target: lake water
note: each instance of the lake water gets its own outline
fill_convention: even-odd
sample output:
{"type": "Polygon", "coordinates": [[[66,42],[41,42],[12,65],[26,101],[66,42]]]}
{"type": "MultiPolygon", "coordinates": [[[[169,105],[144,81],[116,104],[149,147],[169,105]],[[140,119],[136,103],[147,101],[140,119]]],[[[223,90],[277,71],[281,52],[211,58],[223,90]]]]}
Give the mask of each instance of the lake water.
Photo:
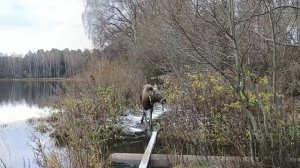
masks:
{"type": "Polygon", "coordinates": [[[49,115],[52,110],[45,105],[48,98],[55,95],[60,85],[56,82],[25,81],[0,81],[0,167],[4,167],[3,163],[8,167],[36,167],[34,159],[34,154],[32,148],[35,145],[32,141],[32,136],[35,135],[45,144],[50,144],[50,140],[47,135],[43,135],[35,132],[32,126],[27,121],[28,119],[41,117],[49,115]]]}

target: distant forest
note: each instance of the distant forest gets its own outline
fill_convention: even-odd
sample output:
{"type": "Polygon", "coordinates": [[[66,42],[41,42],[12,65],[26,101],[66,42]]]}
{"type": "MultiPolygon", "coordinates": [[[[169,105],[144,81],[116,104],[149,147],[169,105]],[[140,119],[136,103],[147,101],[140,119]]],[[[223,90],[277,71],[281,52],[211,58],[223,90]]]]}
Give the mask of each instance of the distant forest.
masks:
{"type": "Polygon", "coordinates": [[[84,71],[87,65],[88,61],[92,56],[96,56],[100,55],[100,51],[98,49],[88,50],[73,50],[65,49],[63,50],[53,49],[49,51],[39,50],[36,52],[29,52],[23,56],[19,55],[10,55],[0,54],[0,78],[54,78],[69,77],[77,74],[84,71]]]}

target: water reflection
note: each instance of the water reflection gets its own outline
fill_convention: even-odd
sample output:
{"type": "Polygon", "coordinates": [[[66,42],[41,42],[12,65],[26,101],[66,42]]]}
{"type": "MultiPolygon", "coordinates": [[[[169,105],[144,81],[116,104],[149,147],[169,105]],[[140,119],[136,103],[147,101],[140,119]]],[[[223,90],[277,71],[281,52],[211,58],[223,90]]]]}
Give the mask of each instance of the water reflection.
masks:
{"type": "MultiPolygon", "coordinates": [[[[57,82],[26,81],[0,81],[0,167],[3,166],[1,162],[5,163],[7,167],[24,167],[24,165],[32,165],[28,167],[36,167],[34,160],[34,156],[31,145],[35,145],[32,142],[31,137],[34,130],[32,126],[27,124],[27,119],[40,117],[49,115],[50,109],[46,106],[46,102],[49,97],[56,95],[61,87],[61,84],[57,82]]],[[[48,136],[35,133],[48,147],[51,141],[48,136]]]]}
{"type": "Polygon", "coordinates": [[[35,105],[39,107],[44,107],[46,101],[48,97],[57,94],[57,93],[60,87],[61,89],[61,84],[57,82],[53,82],[29,81],[1,81],[0,84],[0,105],[7,104],[22,104],[24,103],[30,106],[35,105]]]}
{"type": "MultiPolygon", "coordinates": [[[[37,167],[35,163],[35,156],[32,147],[37,145],[32,141],[33,134],[39,138],[41,142],[45,145],[50,146],[51,142],[47,134],[42,134],[35,132],[34,128],[30,125],[23,121],[17,121],[9,124],[0,128],[0,159],[7,167],[14,168],[37,167]]],[[[5,167],[0,162],[0,168],[1,166],[5,167]]]]}

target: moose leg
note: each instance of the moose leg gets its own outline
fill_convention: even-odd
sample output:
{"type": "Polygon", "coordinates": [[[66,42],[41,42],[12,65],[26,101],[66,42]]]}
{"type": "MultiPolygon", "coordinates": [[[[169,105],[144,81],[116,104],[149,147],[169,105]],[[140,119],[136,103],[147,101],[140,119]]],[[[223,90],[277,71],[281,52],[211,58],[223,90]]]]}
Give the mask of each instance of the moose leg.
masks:
{"type": "Polygon", "coordinates": [[[149,126],[150,132],[152,132],[152,116],[153,108],[150,109],[150,113],[149,126]]]}
{"type": "Polygon", "coordinates": [[[143,124],[143,122],[145,113],[144,110],[142,116],[141,120],[141,124],[143,124]]]}
{"type": "Polygon", "coordinates": [[[145,116],[145,122],[147,120],[147,116],[146,111],[143,110],[143,114],[141,120],[141,124],[143,124],[144,118],[145,116]]]}

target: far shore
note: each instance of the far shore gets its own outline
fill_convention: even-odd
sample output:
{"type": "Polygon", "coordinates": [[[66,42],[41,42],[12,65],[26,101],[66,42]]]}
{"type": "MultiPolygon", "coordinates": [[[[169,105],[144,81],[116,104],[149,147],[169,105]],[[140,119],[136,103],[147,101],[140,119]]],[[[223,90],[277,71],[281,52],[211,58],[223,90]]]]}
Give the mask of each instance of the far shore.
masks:
{"type": "Polygon", "coordinates": [[[61,81],[72,80],[72,78],[0,78],[0,81],[61,81]]]}

